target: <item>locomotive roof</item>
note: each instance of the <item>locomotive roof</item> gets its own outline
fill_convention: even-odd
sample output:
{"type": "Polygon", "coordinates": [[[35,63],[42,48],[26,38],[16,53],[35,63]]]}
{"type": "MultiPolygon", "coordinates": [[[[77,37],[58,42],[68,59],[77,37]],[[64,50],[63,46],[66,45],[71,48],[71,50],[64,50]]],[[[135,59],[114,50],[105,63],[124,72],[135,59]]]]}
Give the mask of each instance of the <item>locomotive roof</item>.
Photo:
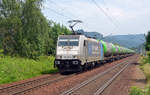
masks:
{"type": "Polygon", "coordinates": [[[82,35],[60,35],[59,38],[78,38],[82,35]]]}

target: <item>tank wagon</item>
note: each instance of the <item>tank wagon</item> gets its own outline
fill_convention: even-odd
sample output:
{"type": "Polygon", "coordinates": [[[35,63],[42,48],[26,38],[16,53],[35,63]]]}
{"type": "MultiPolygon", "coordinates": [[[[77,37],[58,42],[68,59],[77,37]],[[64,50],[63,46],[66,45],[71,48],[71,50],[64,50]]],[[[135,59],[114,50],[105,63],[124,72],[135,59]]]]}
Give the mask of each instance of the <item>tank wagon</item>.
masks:
{"type": "Polygon", "coordinates": [[[83,35],[62,35],[58,37],[56,53],[56,60],[55,58],[54,66],[58,68],[60,72],[60,73],[67,72],[81,71],[87,69],[91,68],[99,64],[101,64],[106,61],[107,62],[115,60],[129,56],[135,53],[134,52],[134,51],[123,47],[102,41],[103,40],[99,41],[98,40],[91,38],[89,38],[83,35]]]}

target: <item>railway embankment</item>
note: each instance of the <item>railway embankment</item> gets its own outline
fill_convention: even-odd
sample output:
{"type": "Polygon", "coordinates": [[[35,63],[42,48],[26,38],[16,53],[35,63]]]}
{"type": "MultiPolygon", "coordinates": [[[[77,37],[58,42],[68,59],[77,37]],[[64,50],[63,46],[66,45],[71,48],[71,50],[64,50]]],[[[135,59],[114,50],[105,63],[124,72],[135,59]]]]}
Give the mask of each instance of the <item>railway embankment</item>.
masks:
{"type": "Polygon", "coordinates": [[[140,79],[136,80],[136,82],[132,84],[133,86],[131,89],[130,95],[150,95],[150,56],[149,55],[147,56],[141,56],[141,57],[139,61],[138,72],[139,70],[142,72],[138,73],[137,73],[135,69],[135,73],[134,76],[138,77],[142,75],[144,75],[144,77],[140,79]]]}
{"type": "MultiPolygon", "coordinates": [[[[94,76],[96,76],[100,74],[99,79],[96,78],[96,85],[100,82],[100,84],[102,80],[103,81],[105,82],[109,80],[112,75],[110,74],[115,74],[115,76],[122,67],[123,69],[125,65],[126,66],[127,63],[133,63],[133,61],[138,57],[134,56],[130,56],[132,57],[125,58],[120,60],[105,64],[101,65],[101,66],[91,70],[81,73],[74,75],[75,74],[71,75],[64,76],[57,74],[51,74],[47,76],[43,76],[35,78],[28,80],[17,82],[10,84],[2,85],[4,86],[0,88],[0,93],[5,93],[13,95],[19,95],[24,93],[30,95],[58,95],[71,88],[89,79],[94,78],[94,76]],[[115,69],[109,69],[116,67],[117,65],[117,68],[115,69]],[[118,65],[118,64],[122,64],[123,65],[118,65]],[[105,74],[102,73],[105,72],[105,74]],[[105,77],[102,76],[105,75],[105,77]],[[114,71],[109,71],[112,70],[114,71]]],[[[98,86],[91,86],[93,87],[87,86],[86,87],[90,89],[91,88],[97,87],[98,86]]],[[[95,84],[95,82],[93,81],[90,82],[93,82],[88,85],[93,85],[95,84]],[[94,84],[92,83],[94,82],[94,84]]],[[[84,91],[84,89],[82,93],[86,93],[84,91]]],[[[91,90],[94,92],[95,92],[95,90],[91,90]]],[[[128,67],[130,67],[129,65],[128,67]]],[[[122,76],[122,73],[121,74],[122,76]]]]}
{"type": "MultiPolygon", "coordinates": [[[[44,75],[26,80],[21,81],[8,84],[4,85],[0,87],[0,93],[8,93],[12,95],[19,95],[23,93],[30,95],[59,95],[73,88],[78,89],[72,93],[75,94],[73,93],[84,95],[92,95],[87,93],[95,93],[100,89],[102,88],[103,90],[101,94],[102,95],[142,95],[144,94],[136,94],[136,92],[141,93],[139,88],[131,88],[135,91],[134,94],[130,94],[131,87],[134,86],[142,88],[145,88],[146,80],[146,78],[144,74],[140,68],[145,65],[142,65],[138,64],[139,57],[138,55],[134,55],[134,56],[129,57],[116,61],[101,65],[101,66],[91,70],[77,74],[66,75],[54,74],[44,75]],[[126,67],[119,75],[115,78],[114,79],[113,78],[122,68],[126,67]],[[105,83],[109,82],[112,79],[113,79],[109,84],[105,88],[105,83]],[[80,87],[78,88],[74,88],[79,85],[80,87]],[[126,68],[127,65],[127,64],[131,64],[127,67],[126,68]],[[84,85],[81,84],[84,83],[84,85]],[[113,68],[115,69],[110,69],[113,68]],[[89,89],[88,91],[86,90],[89,89]]],[[[146,94],[144,95],[149,95],[150,94],[146,94]]],[[[68,94],[63,94],[66,95],[68,94]]]]}

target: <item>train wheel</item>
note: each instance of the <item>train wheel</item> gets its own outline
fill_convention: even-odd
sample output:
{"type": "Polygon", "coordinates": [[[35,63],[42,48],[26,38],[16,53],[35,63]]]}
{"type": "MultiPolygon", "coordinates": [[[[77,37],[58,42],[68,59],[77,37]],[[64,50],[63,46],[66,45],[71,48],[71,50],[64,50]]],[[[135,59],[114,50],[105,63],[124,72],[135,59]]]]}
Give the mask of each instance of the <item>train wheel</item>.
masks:
{"type": "Polygon", "coordinates": [[[83,66],[79,66],[79,72],[82,72],[83,70],[83,66]]]}
{"type": "Polygon", "coordinates": [[[92,68],[96,67],[95,66],[95,62],[92,62],[92,68]]]}
{"type": "Polygon", "coordinates": [[[66,72],[59,70],[61,71],[59,71],[61,75],[65,75],[66,73],[66,72]]]}
{"type": "Polygon", "coordinates": [[[88,67],[86,62],[85,65],[83,67],[84,71],[87,71],[88,67]]]}

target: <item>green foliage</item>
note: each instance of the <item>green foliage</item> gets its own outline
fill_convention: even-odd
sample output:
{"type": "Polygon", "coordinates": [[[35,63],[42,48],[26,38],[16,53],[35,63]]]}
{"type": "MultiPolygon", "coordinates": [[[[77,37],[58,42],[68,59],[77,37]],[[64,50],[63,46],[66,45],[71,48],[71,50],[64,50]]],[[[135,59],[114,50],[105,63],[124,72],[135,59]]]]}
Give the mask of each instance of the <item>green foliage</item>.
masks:
{"type": "Polygon", "coordinates": [[[21,56],[26,56],[32,58],[36,57],[45,53],[46,48],[45,46],[47,43],[47,41],[51,40],[51,39],[48,34],[48,33],[50,30],[48,26],[48,23],[46,19],[41,12],[40,8],[41,2],[38,2],[38,0],[26,0],[26,1],[23,5],[23,12],[22,16],[23,14],[22,24],[23,22],[22,27],[22,35],[20,42],[20,46],[21,46],[20,48],[21,50],[19,54],[23,55],[21,56]],[[27,36],[24,36],[25,35],[27,36]]]}
{"type": "Polygon", "coordinates": [[[130,95],[150,95],[150,86],[148,87],[146,87],[146,88],[142,90],[142,89],[136,87],[132,87],[130,93],[130,95]]]}
{"type": "Polygon", "coordinates": [[[21,20],[19,16],[21,15],[20,8],[21,10],[21,2],[18,0],[19,1],[13,0],[2,0],[0,4],[0,29],[1,33],[3,36],[3,48],[5,53],[8,52],[11,54],[13,54],[15,52],[14,49],[16,47],[15,36],[16,38],[16,33],[21,31],[21,26],[20,28],[21,22],[21,20]]]}
{"type": "MultiPolygon", "coordinates": [[[[142,66],[146,64],[149,64],[150,63],[150,59],[147,55],[147,57],[142,57],[140,61],[140,65],[142,66]]],[[[149,54],[148,52],[147,54],[149,54]]]]}
{"type": "Polygon", "coordinates": [[[64,26],[62,26],[51,21],[48,21],[44,16],[41,11],[42,4],[43,0],[23,0],[25,1],[19,0],[1,0],[0,5],[0,44],[0,48],[3,48],[5,54],[12,55],[19,55],[21,56],[35,59],[39,57],[37,56],[44,55],[54,55],[55,53],[56,42],[57,40],[58,35],[63,34],[68,34],[71,32],[64,26]]]}
{"type": "Polygon", "coordinates": [[[3,51],[4,50],[0,49],[0,57],[3,57],[4,56],[3,51]]]}
{"type": "Polygon", "coordinates": [[[130,95],[150,95],[150,58],[148,57],[142,57],[140,61],[140,67],[143,71],[148,81],[147,82],[148,84],[146,85],[148,85],[145,89],[141,89],[136,87],[132,87],[130,93],[130,95]]]}
{"type": "Polygon", "coordinates": [[[130,93],[130,95],[143,95],[143,91],[139,88],[135,87],[132,87],[130,93]]]}
{"type": "Polygon", "coordinates": [[[17,57],[3,56],[5,57],[0,57],[0,84],[8,83],[20,80],[22,80],[30,78],[43,74],[53,73],[57,72],[57,68],[56,70],[53,66],[54,58],[53,56],[40,56],[38,61],[37,59],[36,61],[31,59],[21,58],[17,57]]]}
{"type": "MultiPolygon", "coordinates": [[[[66,28],[66,27],[62,25],[62,26],[59,24],[53,23],[52,32],[53,30],[52,34],[52,36],[53,34],[52,39],[55,39],[53,43],[54,44],[53,51],[54,55],[55,53],[57,41],[58,36],[60,35],[67,34],[65,35],[70,34],[72,33],[66,28]]],[[[49,24],[51,24],[50,22],[49,24]]]]}
{"type": "Polygon", "coordinates": [[[148,57],[142,57],[140,61],[140,67],[143,71],[148,81],[149,84],[150,82],[150,58],[148,57]]]}
{"type": "Polygon", "coordinates": [[[2,49],[2,44],[3,36],[1,30],[0,31],[0,49],[2,49]]]}
{"type": "Polygon", "coordinates": [[[145,46],[147,51],[150,51],[150,31],[149,31],[146,37],[146,46],[145,46]]]}
{"type": "Polygon", "coordinates": [[[150,60],[150,50],[149,52],[148,50],[147,55],[149,58],[150,60]]]}
{"type": "Polygon", "coordinates": [[[145,95],[150,95],[150,86],[148,87],[147,88],[145,92],[145,95]]]}

